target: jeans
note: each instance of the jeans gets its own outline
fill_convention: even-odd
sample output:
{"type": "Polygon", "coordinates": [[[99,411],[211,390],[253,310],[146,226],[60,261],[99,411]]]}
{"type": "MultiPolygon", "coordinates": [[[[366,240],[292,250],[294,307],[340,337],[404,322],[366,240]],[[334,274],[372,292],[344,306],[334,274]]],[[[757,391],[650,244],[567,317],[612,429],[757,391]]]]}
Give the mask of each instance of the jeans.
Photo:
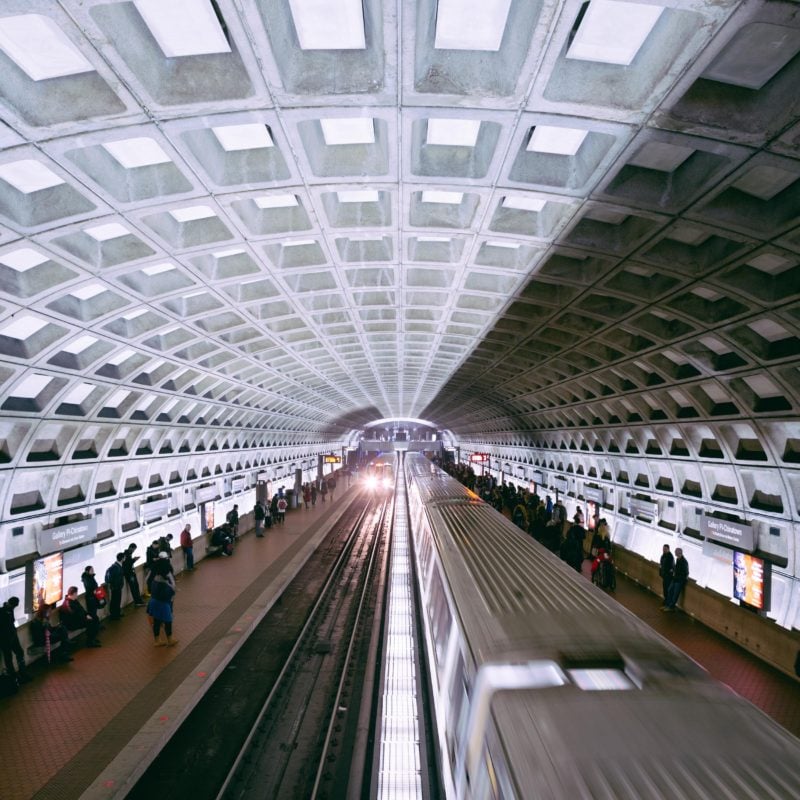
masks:
{"type": "Polygon", "coordinates": [[[182,547],[185,563],[185,568],[190,570],[194,568],[193,546],[191,547],[182,547]]]}
{"type": "Polygon", "coordinates": [[[683,581],[673,579],[669,587],[668,593],[668,597],[665,603],[667,608],[674,609],[681,594],[684,588],[685,584],[683,581]]]}

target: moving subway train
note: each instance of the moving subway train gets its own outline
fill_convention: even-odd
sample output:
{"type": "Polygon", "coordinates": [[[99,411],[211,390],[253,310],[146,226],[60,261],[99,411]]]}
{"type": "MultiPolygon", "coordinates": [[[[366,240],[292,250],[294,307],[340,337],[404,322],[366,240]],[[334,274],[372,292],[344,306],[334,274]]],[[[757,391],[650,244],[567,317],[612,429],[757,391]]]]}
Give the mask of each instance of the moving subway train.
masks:
{"type": "Polygon", "coordinates": [[[778,800],[800,797],[800,742],[745,700],[714,680],[689,658],[424,457],[410,453],[405,457],[409,504],[444,790],[448,798],[520,798],[603,798],[607,800],[676,800],[680,798],[778,800]]]}

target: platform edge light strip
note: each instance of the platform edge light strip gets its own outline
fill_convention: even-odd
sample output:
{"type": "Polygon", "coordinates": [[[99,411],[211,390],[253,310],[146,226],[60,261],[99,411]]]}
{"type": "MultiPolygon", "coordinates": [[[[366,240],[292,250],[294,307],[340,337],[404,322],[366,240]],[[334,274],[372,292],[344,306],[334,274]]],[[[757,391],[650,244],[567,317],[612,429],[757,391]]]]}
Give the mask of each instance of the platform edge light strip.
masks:
{"type": "Polygon", "coordinates": [[[382,714],[380,725],[380,761],[377,779],[376,797],[380,800],[422,800],[421,752],[419,739],[418,686],[412,618],[413,588],[411,584],[411,558],[408,526],[405,514],[405,485],[402,478],[396,481],[395,513],[392,541],[392,552],[389,582],[388,616],[383,681],[382,714]],[[399,669],[408,680],[402,682],[395,680],[399,669]],[[407,688],[399,693],[397,687],[402,683],[407,688]]]}

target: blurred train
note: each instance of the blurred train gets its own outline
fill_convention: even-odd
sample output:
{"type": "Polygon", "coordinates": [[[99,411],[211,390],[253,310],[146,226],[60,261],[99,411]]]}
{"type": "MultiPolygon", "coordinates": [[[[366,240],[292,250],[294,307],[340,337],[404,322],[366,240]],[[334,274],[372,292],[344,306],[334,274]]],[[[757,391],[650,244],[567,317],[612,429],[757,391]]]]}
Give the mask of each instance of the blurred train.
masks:
{"type": "Polygon", "coordinates": [[[390,458],[380,458],[370,462],[367,466],[364,480],[368,488],[376,492],[390,492],[394,490],[394,455],[390,458]]]}
{"type": "Polygon", "coordinates": [[[800,742],[759,710],[708,675],[701,667],[476,496],[421,455],[408,453],[405,461],[409,506],[443,788],[447,798],[509,800],[601,798],[609,800],[680,800],[684,798],[778,800],[800,797],[800,742]]]}

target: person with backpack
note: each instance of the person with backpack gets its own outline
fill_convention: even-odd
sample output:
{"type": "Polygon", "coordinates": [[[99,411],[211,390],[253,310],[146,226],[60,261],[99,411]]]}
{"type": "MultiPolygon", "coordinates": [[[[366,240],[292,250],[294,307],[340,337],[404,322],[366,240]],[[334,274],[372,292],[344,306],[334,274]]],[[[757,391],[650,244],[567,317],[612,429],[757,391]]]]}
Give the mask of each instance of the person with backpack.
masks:
{"type": "Polygon", "coordinates": [[[257,538],[263,538],[263,528],[265,516],[265,510],[263,505],[259,499],[255,503],[253,511],[255,530],[255,534],[257,538]]]}
{"type": "Polygon", "coordinates": [[[277,502],[277,520],[279,524],[283,524],[285,520],[285,515],[288,505],[286,498],[280,495],[277,502]]]}
{"type": "Polygon", "coordinates": [[[125,583],[123,564],[125,554],[122,552],[117,553],[115,562],[106,570],[105,577],[105,582],[109,590],[110,596],[109,618],[113,620],[119,620],[123,615],[121,609],[122,594],[125,583]]]}

